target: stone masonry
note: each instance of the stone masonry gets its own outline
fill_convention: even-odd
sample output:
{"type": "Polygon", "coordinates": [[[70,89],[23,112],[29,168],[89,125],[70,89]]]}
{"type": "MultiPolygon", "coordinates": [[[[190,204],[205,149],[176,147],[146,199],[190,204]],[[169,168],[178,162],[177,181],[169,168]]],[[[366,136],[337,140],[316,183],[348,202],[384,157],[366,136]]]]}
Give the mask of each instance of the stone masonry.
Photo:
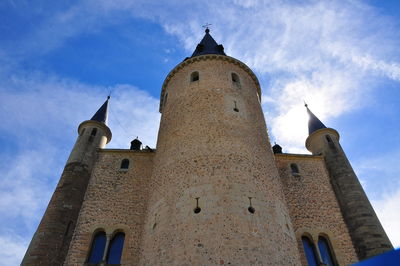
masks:
{"type": "Polygon", "coordinates": [[[142,148],[139,140],[132,141],[131,149],[105,149],[105,145],[111,140],[111,132],[107,125],[108,99],[90,120],[82,122],[78,129],[78,137],[50,203],[25,255],[22,265],[111,265],[181,265],[308,265],[308,259],[319,265],[331,260],[334,266],[347,265],[393,249],[339,143],[339,134],[333,129],[328,128],[307,108],[310,117],[309,134],[306,145],[313,155],[285,154],[279,145],[271,146],[261,105],[261,89],[257,78],[251,69],[237,59],[227,56],[222,45],[218,45],[206,29],[206,34],[192,55],[176,66],[167,76],[162,86],[160,102],[161,119],[156,149],[142,148]],[[333,257],[323,256],[318,241],[322,236],[324,241],[321,249],[333,257]],[[309,252],[307,257],[302,243],[309,252]]]}
{"type": "Polygon", "coordinates": [[[342,212],[345,221],[347,225],[356,251],[360,260],[375,256],[393,249],[393,247],[377,217],[362,187],[349,162],[339,142],[339,135],[336,130],[327,128],[316,131],[309,136],[306,143],[306,147],[314,154],[320,154],[324,156],[331,182],[342,212]]]}
{"type": "MultiPolygon", "coordinates": [[[[308,236],[313,242],[316,247],[319,235],[327,236],[331,243],[337,265],[348,265],[358,261],[357,256],[353,247],[349,233],[345,224],[337,201],[330,182],[328,173],[325,166],[324,158],[320,156],[289,154],[276,154],[276,161],[278,166],[291,219],[298,243],[299,250],[303,250],[301,238],[304,235],[308,236]],[[299,174],[292,173],[290,165],[294,163],[299,167],[299,174]]],[[[303,265],[307,265],[304,253],[300,252],[303,265]]]]}

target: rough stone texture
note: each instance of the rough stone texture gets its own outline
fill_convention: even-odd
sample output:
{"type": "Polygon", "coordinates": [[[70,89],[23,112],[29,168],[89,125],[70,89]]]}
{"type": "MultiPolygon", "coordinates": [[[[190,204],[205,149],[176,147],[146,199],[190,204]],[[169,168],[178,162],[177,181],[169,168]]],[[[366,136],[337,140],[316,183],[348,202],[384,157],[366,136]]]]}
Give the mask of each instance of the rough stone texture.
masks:
{"type": "Polygon", "coordinates": [[[340,205],[343,216],[348,228],[359,259],[362,260],[385,252],[394,249],[378,219],[362,187],[349,162],[339,142],[339,134],[333,129],[327,128],[318,130],[308,137],[306,144],[307,148],[314,154],[320,154],[324,155],[332,186],[340,205]],[[332,142],[328,142],[326,138],[327,134],[331,138],[332,142]]]}
{"type": "Polygon", "coordinates": [[[316,247],[318,247],[318,238],[321,234],[330,240],[336,261],[340,265],[347,265],[357,262],[357,256],[353,247],[349,233],[343,219],[338,202],[333,191],[325,165],[324,158],[320,156],[285,154],[275,154],[285,194],[286,201],[288,206],[291,220],[295,231],[302,262],[303,265],[307,265],[301,238],[304,235],[309,237],[316,247]],[[292,174],[290,164],[296,163],[299,169],[299,174],[292,174]]]}
{"type": "Polygon", "coordinates": [[[200,56],[185,62],[185,66],[177,71],[169,79],[164,92],[167,100],[163,102],[162,115],[151,183],[151,194],[147,211],[142,244],[143,251],[140,258],[141,265],[299,265],[300,261],[295,238],[290,222],[274,158],[268,138],[264,118],[257,93],[258,87],[251,73],[240,65],[239,61],[223,56],[200,56]],[[200,75],[199,81],[190,82],[190,74],[197,70],[200,75]],[[231,72],[237,73],[240,79],[240,86],[232,82],[231,72]],[[250,204],[249,196],[255,209],[254,215],[247,210],[250,204]],[[196,197],[202,212],[195,214],[196,197]],[[235,101],[238,112],[234,111],[235,101]]]}
{"type": "Polygon", "coordinates": [[[79,128],[79,136],[69,158],[59,182],[42,219],[37,229],[21,264],[24,265],[60,265],[64,262],[82,203],[89,179],[92,166],[96,158],[96,149],[105,145],[111,138],[108,127],[98,122],[92,121],[84,121],[79,128]],[[94,137],[90,135],[92,128],[97,128],[97,133],[94,137]]]}
{"type": "Polygon", "coordinates": [[[156,151],[102,149],[111,138],[111,131],[103,123],[85,120],[79,127],[79,137],[72,151],[60,181],[23,261],[25,265],[84,265],[87,261],[94,233],[104,230],[109,241],[116,232],[125,232],[125,241],[121,261],[123,265],[307,265],[300,236],[307,235],[316,245],[320,234],[329,239],[337,264],[346,265],[357,261],[356,248],[360,259],[391,250],[391,245],[368,201],[338,141],[338,134],[332,128],[314,132],[307,141],[306,146],[314,155],[273,154],[260,104],[260,86],[253,72],[241,62],[228,56],[204,55],[186,60],[171,71],[163,84],[160,103],[162,115],[156,151]],[[292,176],[289,163],[297,163],[300,173],[292,176]],[[130,159],[129,170],[119,169],[123,159],[130,159]],[[334,144],[327,144],[321,132],[332,135],[334,144]],[[199,72],[199,80],[191,82],[190,77],[194,71],[199,72]],[[240,81],[232,82],[232,73],[236,74],[240,81]],[[98,128],[97,136],[90,136],[93,128],[98,128]]]}
{"type": "Polygon", "coordinates": [[[79,217],[75,231],[65,263],[65,265],[82,265],[86,262],[94,233],[99,230],[104,230],[110,239],[115,232],[122,231],[126,234],[121,262],[122,265],[137,265],[140,251],[140,240],[148,194],[148,185],[151,174],[153,157],[155,153],[147,151],[119,150],[106,150],[99,151],[97,164],[95,164],[79,217]],[[128,170],[120,169],[121,161],[128,158],[130,162],[128,170]]]}

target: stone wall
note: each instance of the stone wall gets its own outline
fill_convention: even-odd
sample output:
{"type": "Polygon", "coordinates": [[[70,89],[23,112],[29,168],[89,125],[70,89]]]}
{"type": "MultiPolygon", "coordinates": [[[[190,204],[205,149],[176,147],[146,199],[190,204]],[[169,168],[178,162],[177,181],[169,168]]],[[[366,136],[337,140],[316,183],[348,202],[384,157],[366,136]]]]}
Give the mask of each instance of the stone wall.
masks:
{"type": "Polygon", "coordinates": [[[294,234],[291,227],[274,158],[268,138],[264,117],[258,97],[259,87],[254,74],[242,63],[235,59],[225,56],[207,55],[189,59],[173,70],[167,78],[163,88],[164,98],[161,108],[162,114],[151,186],[151,192],[144,230],[143,249],[140,265],[299,265],[300,261],[294,234]],[[199,80],[191,82],[191,73],[199,71],[199,80]],[[237,73],[241,84],[235,84],[232,80],[232,73],[237,73]],[[197,205],[196,197],[201,210],[198,214],[194,212],[197,205]],[[250,202],[250,197],[255,213],[249,212],[250,202]]]}
{"type": "Polygon", "coordinates": [[[339,142],[339,135],[336,130],[329,128],[325,128],[313,132],[308,138],[306,142],[306,147],[314,154],[322,154],[325,158],[327,168],[332,186],[338,200],[344,220],[346,223],[356,251],[360,260],[363,260],[383,253],[394,249],[382,226],[359,181],[339,142]]]}
{"type": "Polygon", "coordinates": [[[95,162],[98,148],[103,148],[111,139],[111,131],[107,126],[100,122],[88,120],[81,123],[78,129],[79,135],[72,150],[59,182],[54,192],[43,217],[24,257],[21,265],[60,265],[65,259],[71,239],[82,204],[92,169],[92,167],[95,162]],[[91,134],[94,129],[97,134],[91,134]]]}
{"type": "Polygon", "coordinates": [[[340,209],[330,182],[323,157],[319,156],[286,154],[275,154],[278,167],[290,215],[298,243],[298,247],[301,255],[302,264],[307,265],[301,238],[304,235],[308,236],[314,243],[317,248],[318,237],[322,235],[330,240],[336,261],[340,265],[346,265],[357,262],[357,256],[353,247],[349,233],[343,219],[340,209]],[[293,174],[290,166],[293,163],[299,167],[299,174],[293,174]]]}
{"type": "Polygon", "coordinates": [[[140,241],[148,193],[148,186],[152,168],[154,152],[147,151],[119,150],[106,149],[99,151],[98,160],[94,167],[83,205],[71,243],[69,252],[66,260],[65,265],[82,265],[86,262],[90,248],[93,235],[96,230],[104,230],[109,236],[118,231],[123,231],[125,234],[125,239],[121,262],[122,265],[137,265],[138,261],[138,256],[141,250],[140,241]],[[129,170],[120,169],[122,159],[130,159],[129,170]]]}

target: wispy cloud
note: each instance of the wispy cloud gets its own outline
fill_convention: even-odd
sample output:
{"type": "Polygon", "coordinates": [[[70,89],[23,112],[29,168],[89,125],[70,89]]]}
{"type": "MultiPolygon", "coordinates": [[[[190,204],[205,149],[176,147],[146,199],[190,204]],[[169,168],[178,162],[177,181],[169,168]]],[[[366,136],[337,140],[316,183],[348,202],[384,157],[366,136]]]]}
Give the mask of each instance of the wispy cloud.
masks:
{"type": "Polygon", "coordinates": [[[1,110],[0,118],[3,122],[0,128],[3,136],[12,136],[12,141],[5,141],[13,145],[7,152],[0,152],[0,171],[1,175],[0,192],[0,223],[9,225],[0,230],[0,247],[4,258],[2,265],[15,265],[20,262],[32,235],[39,221],[59,179],[68,154],[77,136],[77,127],[79,123],[90,118],[105,100],[105,92],[111,89],[112,97],[110,104],[110,126],[114,137],[108,147],[121,148],[129,148],[130,141],[138,135],[145,145],[155,147],[156,136],[159,123],[158,100],[153,98],[149,94],[130,85],[116,85],[112,87],[104,88],[83,84],[73,80],[38,74],[26,75],[21,76],[3,77],[0,87],[1,110]]]}
{"type": "Polygon", "coordinates": [[[392,243],[395,248],[400,248],[400,232],[399,228],[400,222],[399,224],[400,218],[400,204],[399,206],[400,198],[400,189],[392,193],[386,194],[381,199],[371,202],[382,224],[392,243]]]}
{"type": "MultiPolygon", "coordinates": [[[[20,69],[20,63],[62,47],[66,41],[88,32],[94,33],[106,26],[117,25],[131,18],[143,18],[160,24],[166,32],[177,37],[189,55],[202,36],[201,26],[206,22],[212,23],[212,33],[218,42],[223,43],[228,54],[243,61],[257,72],[263,86],[263,106],[272,137],[290,152],[304,152],[307,120],[302,103],[305,99],[314,112],[328,125],[332,118],[337,117],[356,108],[362,108],[368,101],[370,93],[380,78],[400,80],[400,56],[397,52],[400,39],[396,26],[392,20],[381,15],[374,9],[360,1],[252,1],[248,0],[218,1],[169,1],[161,4],[157,1],[100,0],[86,0],[60,9],[55,12],[47,12],[46,6],[41,9],[43,20],[32,26],[32,30],[18,41],[0,44],[0,84],[1,118],[0,131],[5,135],[15,137],[15,150],[8,159],[2,154],[1,172],[5,174],[4,182],[0,188],[0,211],[8,214],[0,220],[4,222],[13,217],[20,217],[30,229],[36,224],[58,178],[67,154],[58,150],[69,150],[76,138],[76,127],[100,106],[110,88],[88,84],[46,73],[26,73],[20,69]]],[[[159,122],[158,101],[142,90],[131,85],[117,84],[112,87],[110,126],[113,132],[113,139],[109,147],[127,148],[134,137],[139,136],[144,144],[154,147],[159,122]]],[[[373,202],[386,228],[393,235],[396,231],[395,220],[386,205],[393,207],[399,195],[398,191],[391,191],[373,202]]],[[[0,244],[8,242],[8,247],[1,248],[10,259],[10,266],[14,256],[21,256],[21,247],[31,235],[13,241],[6,235],[10,232],[0,231],[0,244]]],[[[11,2],[17,10],[22,4],[11,2]]]]}

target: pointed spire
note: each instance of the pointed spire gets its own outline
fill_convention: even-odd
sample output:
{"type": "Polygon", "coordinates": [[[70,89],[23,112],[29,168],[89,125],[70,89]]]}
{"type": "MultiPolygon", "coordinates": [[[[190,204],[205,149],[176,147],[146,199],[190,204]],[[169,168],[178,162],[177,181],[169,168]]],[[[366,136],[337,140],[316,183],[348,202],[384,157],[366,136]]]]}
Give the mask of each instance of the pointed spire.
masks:
{"type": "Polygon", "coordinates": [[[310,135],[314,132],[320,129],[325,128],[327,127],[312,113],[308,107],[308,106],[305,102],[305,106],[307,110],[307,112],[309,116],[308,126],[309,130],[309,135],[310,135]]]}
{"type": "Polygon", "coordinates": [[[197,46],[191,57],[193,57],[208,54],[213,54],[226,55],[224,52],[224,48],[222,45],[218,45],[217,43],[209,33],[210,31],[208,27],[207,27],[205,31],[205,35],[201,41],[197,46]]]}
{"type": "Polygon", "coordinates": [[[108,105],[110,97],[109,95],[104,103],[98,110],[90,120],[92,120],[100,122],[105,124],[106,125],[107,125],[108,119],[108,105]]]}

